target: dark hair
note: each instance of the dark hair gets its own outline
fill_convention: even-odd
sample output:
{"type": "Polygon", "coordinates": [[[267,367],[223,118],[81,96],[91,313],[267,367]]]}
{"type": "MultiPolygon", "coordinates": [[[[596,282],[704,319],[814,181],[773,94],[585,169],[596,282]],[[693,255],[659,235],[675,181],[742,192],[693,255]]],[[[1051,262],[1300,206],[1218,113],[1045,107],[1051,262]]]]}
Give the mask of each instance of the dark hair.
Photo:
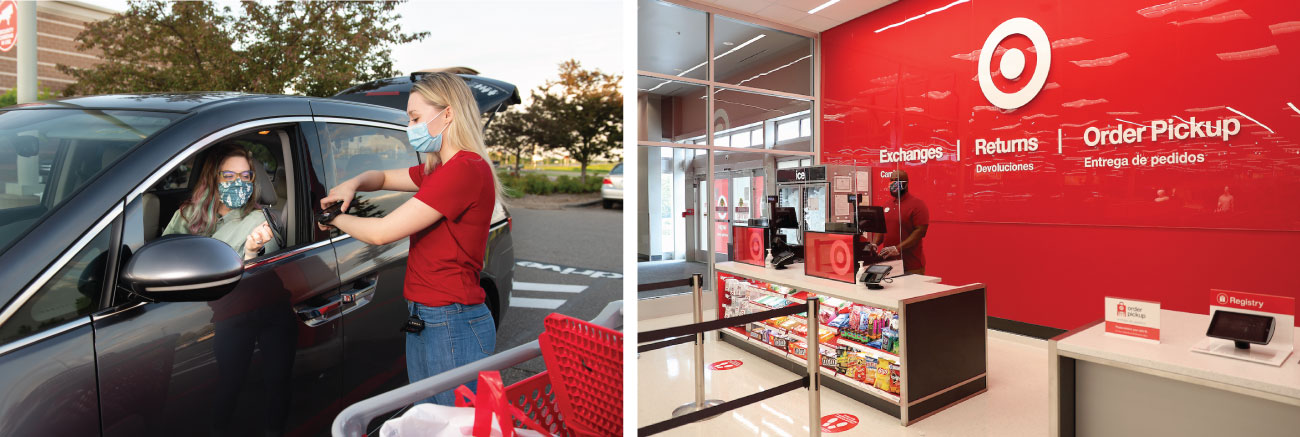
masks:
{"type": "MultiPolygon", "coordinates": [[[[209,151],[191,195],[181,206],[182,216],[187,220],[189,233],[196,235],[210,235],[214,232],[220,198],[218,192],[221,164],[229,157],[242,157],[246,159],[252,172],[255,158],[241,145],[225,144],[216,147],[209,151]]],[[[253,189],[249,199],[241,209],[245,216],[262,207],[257,203],[260,193],[254,171],[253,189]]]]}

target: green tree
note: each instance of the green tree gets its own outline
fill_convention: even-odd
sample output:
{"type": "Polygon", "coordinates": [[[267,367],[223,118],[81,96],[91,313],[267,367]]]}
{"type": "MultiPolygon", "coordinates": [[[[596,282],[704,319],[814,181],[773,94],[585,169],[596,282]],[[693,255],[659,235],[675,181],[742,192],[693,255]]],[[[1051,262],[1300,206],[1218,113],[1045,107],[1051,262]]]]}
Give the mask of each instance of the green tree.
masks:
{"type": "Polygon", "coordinates": [[[549,148],[562,149],[573,159],[579,162],[583,183],[587,180],[586,169],[590,163],[599,158],[613,158],[622,148],[623,124],[622,113],[623,97],[619,88],[621,76],[602,72],[598,70],[584,70],[576,59],[560,63],[558,80],[549,80],[532,93],[532,101],[527,112],[529,120],[542,144],[549,148]]]}
{"type": "Polygon", "coordinates": [[[367,2],[241,2],[242,14],[234,14],[229,6],[219,9],[211,2],[175,2],[132,0],[127,10],[108,19],[89,24],[77,37],[80,50],[102,49],[104,62],[84,70],[60,64],[57,69],[78,79],[64,91],[64,95],[143,92],[226,91],[279,94],[289,92],[312,96],[330,96],[356,83],[398,75],[390,60],[391,46],[425,38],[430,32],[401,33],[395,8],[401,1],[367,2]]]}
{"type": "Polygon", "coordinates": [[[497,114],[496,118],[488,128],[486,134],[489,147],[504,156],[510,156],[514,158],[514,167],[511,174],[518,176],[521,166],[521,157],[525,151],[537,144],[540,137],[539,133],[533,129],[529,122],[529,116],[515,107],[511,107],[505,111],[497,114]]]}

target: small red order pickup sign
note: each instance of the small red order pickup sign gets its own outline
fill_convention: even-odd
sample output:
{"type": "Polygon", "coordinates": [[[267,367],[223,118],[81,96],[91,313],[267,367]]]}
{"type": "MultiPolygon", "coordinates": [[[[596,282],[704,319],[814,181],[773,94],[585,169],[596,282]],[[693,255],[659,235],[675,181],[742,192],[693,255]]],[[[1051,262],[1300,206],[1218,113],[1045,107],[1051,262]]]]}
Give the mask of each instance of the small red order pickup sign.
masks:
{"type": "Polygon", "coordinates": [[[1156,302],[1114,297],[1105,297],[1105,333],[1108,335],[1123,336],[1145,341],[1158,343],[1160,339],[1160,303],[1156,302]]]}

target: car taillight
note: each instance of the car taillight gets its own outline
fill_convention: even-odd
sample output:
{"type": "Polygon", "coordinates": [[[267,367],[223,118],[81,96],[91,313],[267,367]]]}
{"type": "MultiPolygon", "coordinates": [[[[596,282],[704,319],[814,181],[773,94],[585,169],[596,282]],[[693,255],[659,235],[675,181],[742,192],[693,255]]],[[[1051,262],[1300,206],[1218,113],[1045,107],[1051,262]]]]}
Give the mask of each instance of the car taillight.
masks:
{"type": "Polygon", "coordinates": [[[512,217],[508,217],[507,220],[508,225],[508,229],[511,233],[513,230],[513,219],[512,217]]]}
{"type": "Polygon", "coordinates": [[[605,178],[603,181],[603,185],[612,185],[612,181],[608,178],[605,178]]]}

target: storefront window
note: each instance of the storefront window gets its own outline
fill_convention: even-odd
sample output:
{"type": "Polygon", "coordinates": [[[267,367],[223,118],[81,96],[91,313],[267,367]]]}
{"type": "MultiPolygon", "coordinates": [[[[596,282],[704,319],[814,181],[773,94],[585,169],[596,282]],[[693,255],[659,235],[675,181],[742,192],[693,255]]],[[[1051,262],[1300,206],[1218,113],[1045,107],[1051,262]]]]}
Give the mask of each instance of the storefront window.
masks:
{"type": "MultiPolygon", "coordinates": [[[[707,191],[707,184],[703,184],[707,174],[707,155],[705,150],[649,146],[638,148],[638,261],[643,273],[655,275],[662,273],[679,279],[695,272],[703,273],[707,268],[707,240],[696,235],[707,233],[700,227],[708,225],[696,217],[708,215],[698,206],[710,204],[701,198],[707,191]]],[[[647,294],[640,297],[686,292],[684,287],[647,294]]]]}
{"type": "Polygon", "coordinates": [[[664,2],[652,0],[639,0],[638,5],[638,65],[640,70],[686,78],[703,80],[707,79],[707,61],[708,55],[707,36],[708,26],[706,13],[696,10],[664,2]]]}
{"type": "MultiPolygon", "coordinates": [[[[754,25],[736,19],[656,0],[638,0],[638,118],[639,199],[637,204],[639,273],[642,283],[687,278],[693,273],[711,274],[714,263],[730,260],[734,244],[731,231],[756,219],[771,219],[769,196],[776,196],[776,167],[813,165],[816,161],[814,114],[813,55],[814,37],[754,25]]],[[[685,287],[639,294],[643,298],[690,291],[685,287]]],[[[712,280],[705,280],[706,288],[712,288],[712,280]]]]}
{"type": "Polygon", "coordinates": [[[725,89],[719,89],[715,91],[713,118],[713,123],[717,131],[715,135],[715,145],[722,147],[742,147],[809,152],[813,151],[810,125],[809,135],[803,135],[801,122],[808,120],[811,115],[812,101],[780,97],[744,91],[725,89]],[[739,132],[749,133],[753,131],[774,131],[775,135],[770,138],[763,136],[761,141],[756,142],[753,134],[739,141],[735,134],[739,132]]]}
{"type": "Polygon", "coordinates": [[[638,123],[640,128],[638,133],[640,141],[686,143],[703,139],[706,133],[707,111],[707,103],[703,98],[706,92],[707,86],[684,82],[674,81],[645,76],[639,76],[638,81],[638,123]]]}
{"type": "Polygon", "coordinates": [[[792,34],[720,16],[715,16],[713,42],[715,70],[714,81],[724,83],[804,95],[812,95],[812,38],[792,34]]]}

